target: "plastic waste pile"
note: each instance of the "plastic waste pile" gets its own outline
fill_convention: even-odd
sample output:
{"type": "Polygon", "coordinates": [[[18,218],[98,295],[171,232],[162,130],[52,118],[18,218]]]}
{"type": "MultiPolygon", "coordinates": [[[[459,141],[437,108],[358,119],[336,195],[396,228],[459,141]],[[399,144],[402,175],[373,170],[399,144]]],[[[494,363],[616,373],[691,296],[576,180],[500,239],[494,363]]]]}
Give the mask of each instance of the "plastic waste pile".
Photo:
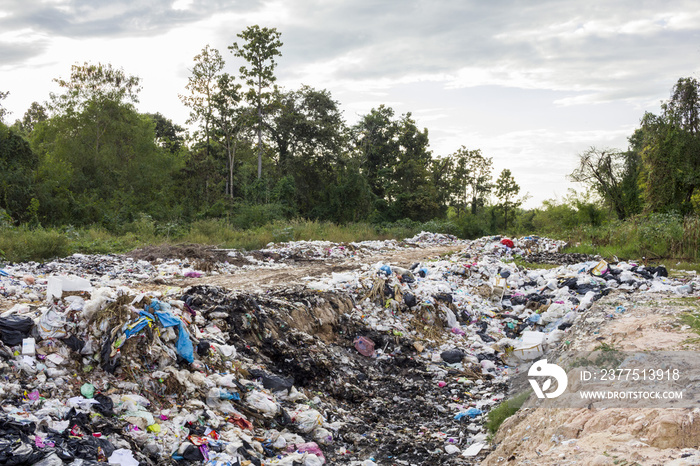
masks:
{"type": "MultiPolygon", "coordinates": [[[[565,341],[570,327],[601,297],[615,289],[686,294],[700,292],[700,283],[668,278],[665,268],[591,260],[549,269],[527,270],[517,265],[514,256],[558,254],[564,243],[548,239],[488,237],[469,242],[424,232],[404,242],[416,245],[459,244],[463,250],[446,259],[412,264],[363,264],[358,270],[310,280],[306,288],[278,289],[256,294],[207,286],[145,290],[142,282],[160,274],[166,264],[180,275],[197,271],[186,261],[149,262],[118,256],[76,256],[43,264],[13,264],[2,269],[0,288],[7,300],[0,315],[0,370],[3,411],[0,415],[0,464],[205,464],[209,465],[454,464],[475,461],[489,449],[484,424],[488,411],[502,400],[518,360],[528,360],[565,341]]],[[[313,242],[298,242],[268,248],[266,258],[278,253],[283,260],[356,254],[361,250],[406,247],[397,242],[363,242],[351,246],[313,242]]]]}

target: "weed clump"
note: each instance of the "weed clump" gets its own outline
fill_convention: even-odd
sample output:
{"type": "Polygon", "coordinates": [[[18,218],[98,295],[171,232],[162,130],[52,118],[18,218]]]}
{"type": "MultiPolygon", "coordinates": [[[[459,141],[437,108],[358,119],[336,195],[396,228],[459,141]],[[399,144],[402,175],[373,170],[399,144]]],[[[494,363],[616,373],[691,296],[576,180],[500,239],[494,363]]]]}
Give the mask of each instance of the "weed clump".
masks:
{"type": "Polygon", "coordinates": [[[487,418],[486,427],[490,434],[493,435],[497,432],[502,423],[509,417],[516,413],[522,406],[529,397],[531,393],[530,391],[526,391],[510,399],[503,402],[487,414],[487,418]]]}

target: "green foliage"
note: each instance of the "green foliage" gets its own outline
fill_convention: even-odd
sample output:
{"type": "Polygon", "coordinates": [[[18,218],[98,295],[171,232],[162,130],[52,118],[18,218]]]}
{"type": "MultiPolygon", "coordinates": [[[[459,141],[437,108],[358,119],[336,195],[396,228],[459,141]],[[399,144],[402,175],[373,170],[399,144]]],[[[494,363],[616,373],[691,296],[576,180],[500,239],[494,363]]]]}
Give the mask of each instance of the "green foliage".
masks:
{"type": "Polygon", "coordinates": [[[633,217],[625,221],[613,221],[597,227],[585,227],[570,231],[564,235],[573,243],[579,243],[578,246],[571,247],[568,251],[592,254],[600,254],[605,257],[617,257],[621,259],[634,259],[638,260],[644,257],[651,259],[659,259],[670,258],[696,261],[700,260],[700,219],[696,216],[688,216],[684,218],[676,214],[653,214],[633,217]]]}
{"type": "Polygon", "coordinates": [[[191,71],[192,75],[188,78],[188,82],[185,88],[189,91],[189,95],[179,95],[181,100],[190,110],[190,117],[187,123],[200,123],[204,131],[205,151],[209,156],[210,137],[214,119],[215,96],[218,92],[219,73],[224,69],[224,61],[219,51],[206,45],[199,54],[194,57],[195,64],[191,71]]]}
{"type": "Polygon", "coordinates": [[[681,321],[686,325],[690,326],[692,330],[696,333],[700,334],[700,314],[696,311],[694,312],[688,312],[681,315],[681,321]]]}
{"type": "Polygon", "coordinates": [[[499,206],[504,211],[504,230],[508,230],[508,212],[519,206],[523,201],[516,199],[516,197],[520,190],[520,186],[515,181],[509,169],[504,169],[496,181],[495,187],[496,195],[500,201],[499,206]]]}
{"type": "Polygon", "coordinates": [[[637,137],[641,152],[644,168],[641,178],[647,208],[657,212],[673,210],[685,214],[693,211],[692,199],[700,185],[700,109],[700,82],[693,78],[680,78],[674,87],[671,98],[662,105],[662,114],[658,116],[647,112],[642,119],[641,127],[637,137]]]}
{"type": "Polygon", "coordinates": [[[276,220],[281,220],[285,219],[285,215],[288,211],[285,205],[279,203],[261,204],[239,204],[234,208],[231,220],[232,226],[241,229],[248,229],[262,226],[273,222],[276,220]]]}
{"type": "Polygon", "coordinates": [[[30,209],[31,203],[36,194],[34,178],[34,173],[38,165],[38,157],[25,140],[13,130],[0,123],[0,208],[16,222],[29,221],[35,217],[30,209]]]}
{"type": "Polygon", "coordinates": [[[111,64],[91,64],[86,62],[82,65],[72,65],[71,70],[71,75],[69,79],[57,78],[53,80],[65,91],[60,94],[51,94],[52,109],[56,112],[72,114],[82,112],[89,103],[100,102],[137,103],[140,90],[140,78],[128,75],[121,69],[114,69],[111,64]]]}
{"type": "Polygon", "coordinates": [[[508,400],[506,400],[488,412],[487,417],[486,427],[488,431],[492,435],[496,433],[503,422],[509,417],[516,413],[530,396],[532,392],[526,391],[508,400]]]}
{"type": "Polygon", "coordinates": [[[115,229],[132,220],[140,213],[147,213],[157,218],[163,218],[172,214],[174,180],[171,174],[181,166],[180,156],[156,145],[155,124],[150,117],[138,114],[131,105],[111,100],[100,94],[100,99],[87,100],[81,104],[81,111],[68,111],[39,124],[32,134],[32,145],[41,157],[37,178],[39,182],[40,220],[49,224],[100,224],[115,229]]]}
{"type": "Polygon", "coordinates": [[[593,147],[579,155],[579,165],[570,176],[572,180],[586,184],[598,194],[615,212],[618,218],[622,220],[628,216],[639,211],[639,191],[637,187],[637,181],[639,174],[639,155],[633,151],[623,152],[612,150],[599,150],[593,147]]]}
{"type": "Polygon", "coordinates": [[[18,227],[16,228],[4,228],[0,235],[0,250],[4,252],[5,259],[11,262],[24,262],[34,260],[39,261],[43,261],[58,257],[63,257],[71,254],[70,245],[70,240],[56,230],[39,228],[37,229],[30,229],[26,227],[18,227]]]}
{"type": "Polygon", "coordinates": [[[465,215],[455,218],[453,221],[456,226],[458,232],[457,235],[462,238],[473,239],[481,237],[492,233],[494,231],[489,227],[488,220],[488,212],[483,212],[483,215],[465,215]]]}
{"type": "Polygon", "coordinates": [[[258,178],[262,178],[262,155],[263,151],[262,136],[264,123],[265,107],[269,102],[271,94],[268,90],[276,80],[274,73],[277,64],[275,60],[275,56],[281,56],[280,48],[284,44],[280,41],[281,33],[274,28],[261,27],[257,25],[246,27],[248,28],[236,35],[244,41],[240,47],[236,41],[228,48],[234,55],[244,59],[247,64],[239,68],[243,80],[248,85],[247,100],[256,110],[256,129],[258,140],[258,178]]]}
{"type": "Polygon", "coordinates": [[[382,105],[365,116],[352,130],[355,139],[354,144],[361,161],[361,166],[375,200],[373,217],[378,221],[393,221],[404,218],[420,221],[425,221],[431,218],[444,216],[447,207],[438,203],[439,194],[433,175],[430,171],[433,166],[429,145],[427,129],[419,130],[408,112],[398,120],[394,120],[394,110],[382,105]]]}
{"type": "Polygon", "coordinates": [[[469,208],[472,215],[476,215],[478,209],[484,206],[488,195],[494,187],[491,181],[492,177],[492,159],[483,156],[479,149],[469,150],[463,146],[449,157],[454,165],[452,187],[453,206],[466,212],[469,208]]]}
{"type": "Polygon", "coordinates": [[[1,103],[10,93],[9,91],[0,91],[0,124],[3,124],[4,119],[6,115],[10,113],[8,110],[3,107],[1,103]]]}

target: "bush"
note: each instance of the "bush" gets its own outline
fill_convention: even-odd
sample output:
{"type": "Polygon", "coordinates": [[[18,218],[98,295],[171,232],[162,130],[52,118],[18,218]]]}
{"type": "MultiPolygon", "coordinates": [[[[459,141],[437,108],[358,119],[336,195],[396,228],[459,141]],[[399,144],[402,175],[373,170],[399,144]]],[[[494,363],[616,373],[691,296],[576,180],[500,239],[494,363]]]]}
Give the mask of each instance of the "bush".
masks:
{"type": "Polygon", "coordinates": [[[287,208],[281,204],[272,203],[270,204],[240,204],[235,207],[231,219],[231,225],[240,229],[246,229],[258,227],[271,223],[277,220],[281,220],[285,219],[285,215],[287,208]]]}
{"type": "Polygon", "coordinates": [[[25,227],[19,227],[15,228],[3,228],[0,237],[0,251],[3,251],[4,258],[10,262],[43,261],[59,257],[67,256],[71,253],[70,248],[70,241],[66,236],[55,230],[49,230],[41,228],[35,229],[29,229],[25,227]]]}

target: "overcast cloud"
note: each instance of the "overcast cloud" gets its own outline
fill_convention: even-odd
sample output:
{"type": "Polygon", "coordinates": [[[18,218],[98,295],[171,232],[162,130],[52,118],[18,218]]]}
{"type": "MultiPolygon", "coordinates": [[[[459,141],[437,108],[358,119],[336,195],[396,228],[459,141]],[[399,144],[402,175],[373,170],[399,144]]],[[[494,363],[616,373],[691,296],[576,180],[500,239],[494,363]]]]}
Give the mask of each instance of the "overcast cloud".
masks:
{"type": "Polygon", "coordinates": [[[233,74],[241,64],[225,49],[248,24],[278,28],[284,43],[277,73],[280,84],[290,89],[305,84],[329,90],[340,103],[350,124],[381,103],[393,107],[398,115],[411,111],[419,126],[428,128],[434,156],[447,155],[463,145],[493,158],[496,169],[510,168],[523,191],[531,193],[530,207],[546,199],[564,195],[570,184],[565,177],[574,167],[577,155],[591,146],[625,148],[629,137],[645,111],[657,112],[679,77],[698,77],[700,58],[700,9],[694,1],[470,1],[287,0],[283,1],[169,0],[62,0],[28,1],[4,0],[0,9],[0,90],[12,93],[2,104],[13,112],[9,119],[19,118],[33,101],[44,101],[55,88],[51,78],[68,76],[73,63],[106,61],[144,79],[140,110],[162,113],[182,125],[188,116],[177,96],[184,88],[194,56],[207,44],[220,50],[233,74]]]}

